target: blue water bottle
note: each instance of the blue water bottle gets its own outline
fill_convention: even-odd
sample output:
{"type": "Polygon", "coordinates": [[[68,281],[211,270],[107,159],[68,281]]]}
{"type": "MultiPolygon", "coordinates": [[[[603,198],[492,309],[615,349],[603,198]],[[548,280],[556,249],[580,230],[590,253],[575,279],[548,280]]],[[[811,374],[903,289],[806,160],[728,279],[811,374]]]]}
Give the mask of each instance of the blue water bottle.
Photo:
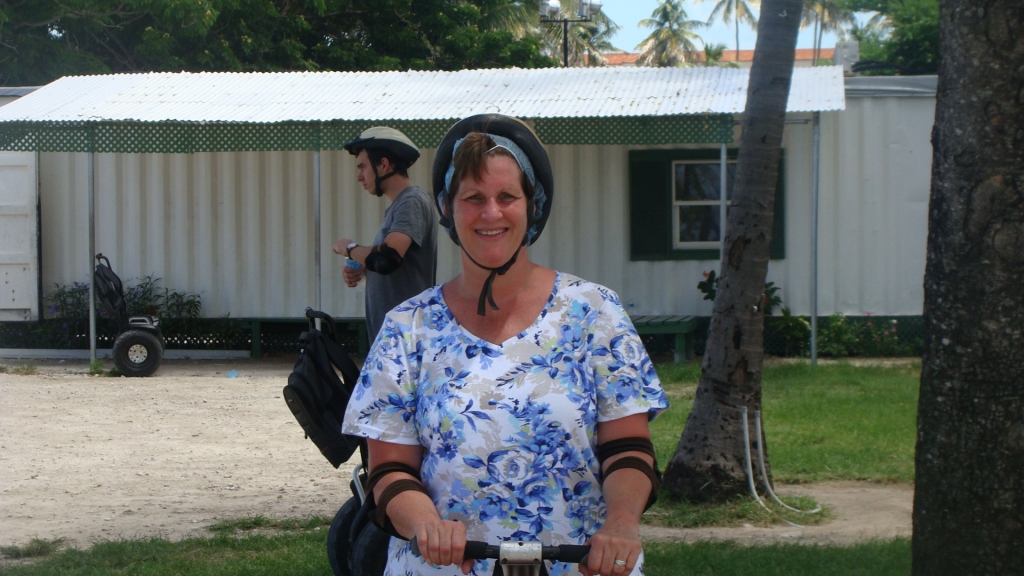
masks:
{"type": "MultiPolygon", "coordinates": [[[[355,270],[362,270],[362,265],[357,261],[352,259],[346,258],[346,267],[355,270]]],[[[356,285],[356,292],[363,292],[365,288],[365,273],[363,273],[356,285]]]]}

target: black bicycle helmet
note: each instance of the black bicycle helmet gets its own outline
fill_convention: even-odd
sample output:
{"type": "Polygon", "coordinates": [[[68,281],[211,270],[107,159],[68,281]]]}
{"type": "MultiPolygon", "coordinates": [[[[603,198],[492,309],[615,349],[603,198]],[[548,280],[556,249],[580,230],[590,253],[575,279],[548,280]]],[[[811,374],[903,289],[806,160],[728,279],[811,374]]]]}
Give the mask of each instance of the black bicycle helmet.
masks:
{"type": "MultiPolygon", "coordinates": [[[[476,132],[487,134],[501,147],[508,148],[533,184],[534,189],[527,202],[535,208],[527,213],[528,226],[520,247],[531,245],[540,235],[550,214],[554,189],[551,165],[547,153],[539,139],[529,126],[517,118],[498,114],[480,114],[463,119],[450,128],[438,147],[433,165],[432,180],[436,204],[440,215],[439,223],[458,246],[462,247],[452,217],[452,200],[450,192],[453,163],[456,148],[468,134],[476,132]],[[502,144],[506,138],[513,146],[502,144]]],[[[478,304],[478,315],[485,315],[487,302],[493,310],[498,310],[491,291],[491,286],[496,276],[505,274],[515,262],[519,252],[518,250],[505,265],[497,268],[486,267],[478,263],[467,253],[467,257],[475,264],[491,273],[484,285],[478,304]]]]}
{"type": "Polygon", "coordinates": [[[369,128],[365,130],[352,140],[345,144],[344,149],[353,155],[358,155],[361,150],[379,150],[386,151],[397,160],[392,171],[384,175],[377,174],[377,167],[371,159],[371,167],[375,176],[375,193],[378,197],[384,194],[379,184],[384,180],[402,171],[406,170],[416,162],[420,156],[420,152],[412,141],[399,130],[388,127],[379,126],[369,128]]]}

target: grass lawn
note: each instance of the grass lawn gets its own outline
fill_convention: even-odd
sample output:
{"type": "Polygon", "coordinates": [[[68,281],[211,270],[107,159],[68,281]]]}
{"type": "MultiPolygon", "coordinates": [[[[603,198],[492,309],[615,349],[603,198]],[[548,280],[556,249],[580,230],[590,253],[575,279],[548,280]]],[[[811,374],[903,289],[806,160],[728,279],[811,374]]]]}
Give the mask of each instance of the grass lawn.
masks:
{"type": "MultiPolygon", "coordinates": [[[[763,370],[764,419],[769,453],[775,479],[781,482],[812,482],[832,480],[912,481],[919,365],[896,367],[856,367],[849,364],[822,365],[814,369],[805,364],[779,364],[763,370]]],[[[0,574],[15,576],[44,575],[148,575],[181,574],[218,576],[239,575],[330,575],[325,549],[328,518],[280,521],[257,518],[226,522],[214,527],[212,539],[190,539],[175,543],[157,539],[98,543],[87,550],[57,550],[54,544],[39,540],[23,550],[26,556],[43,556],[30,565],[0,564],[0,574]]],[[[886,542],[871,542],[849,547],[782,545],[743,547],[728,543],[700,543],[694,544],[646,543],[647,575],[731,576],[816,575],[906,575],[910,573],[910,544],[903,539],[886,542]]],[[[673,406],[651,425],[661,467],[670,459],[689,413],[700,374],[700,365],[692,364],[656,366],[673,406]]],[[[770,524],[778,520],[746,498],[719,506],[693,506],[662,499],[644,521],[669,526],[735,525],[741,523],[770,524]]],[[[790,500],[790,504],[804,509],[814,506],[810,500],[790,500]]],[[[821,520],[810,516],[785,516],[805,524],[821,520]]],[[[9,559],[20,551],[2,550],[9,559]]]]}
{"type": "MultiPolygon", "coordinates": [[[[805,363],[787,363],[766,367],[763,372],[763,422],[769,459],[775,481],[786,483],[816,482],[831,480],[866,480],[886,482],[913,482],[917,398],[920,374],[919,364],[891,367],[859,367],[844,363],[823,365],[813,368],[805,363]]],[[[700,375],[700,363],[693,362],[683,365],[659,364],[656,368],[673,406],[652,423],[652,432],[660,466],[664,467],[673,453],[689,414],[700,375]]]]}
{"type": "MultiPolygon", "coordinates": [[[[0,568],[0,573],[12,576],[114,576],[123,575],[154,576],[172,574],[185,574],[197,576],[325,576],[331,573],[324,550],[325,526],[318,531],[303,530],[275,535],[255,535],[237,538],[221,534],[209,539],[190,539],[175,543],[157,539],[100,543],[85,551],[66,550],[31,565],[0,568]]],[[[744,547],[729,543],[697,543],[686,545],[671,543],[649,543],[645,545],[646,564],[645,573],[649,576],[748,576],[861,576],[909,575],[910,571],[910,547],[907,539],[887,542],[871,542],[848,547],[781,545],[744,547]]]]}

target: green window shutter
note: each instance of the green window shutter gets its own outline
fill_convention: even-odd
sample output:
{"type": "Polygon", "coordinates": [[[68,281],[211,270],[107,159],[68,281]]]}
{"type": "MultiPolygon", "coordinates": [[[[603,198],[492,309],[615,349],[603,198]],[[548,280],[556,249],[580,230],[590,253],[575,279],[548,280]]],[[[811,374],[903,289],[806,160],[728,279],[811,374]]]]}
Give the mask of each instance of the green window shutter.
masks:
{"type": "Polygon", "coordinates": [[[671,214],[668,208],[670,200],[668,195],[671,184],[670,162],[665,160],[661,151],[636,150],[629,152],[630,260],[665,260],[671,250],[671,214]]]}

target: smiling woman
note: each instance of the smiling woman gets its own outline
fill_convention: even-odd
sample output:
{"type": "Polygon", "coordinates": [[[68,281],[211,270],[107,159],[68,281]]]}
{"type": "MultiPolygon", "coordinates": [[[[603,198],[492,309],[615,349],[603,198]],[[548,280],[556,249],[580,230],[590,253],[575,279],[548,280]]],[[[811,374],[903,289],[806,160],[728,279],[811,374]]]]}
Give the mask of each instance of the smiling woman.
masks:
{"type": "Polygon", "coordinates": [[[591,545],[588,562],[579,566],[551,561],[544,567],[551,575],[594,574],[617,576],[642,573],[643,558],[639,536],[639,516],[656,499],[658,479],[648,422],[669,405],[652,365],[616,294],[606,288],[531,262],[527,248],[542,232],[550,210],[553,186],[548,158],[539,140],[525,124],[511,117],[484,115],[465,119],[452,128],[439,147],[434,166],[435,194],[442,224],[461,247],[462,273],[444,285],[425,292],[392,310],[367,358],[359,384],[348,405],[343,432],[369,438],[370,493],[376,501],[376,521],[392,534],[386,574],[490,574],[491,561],[464,558],[466,541],[539,541],[549,545],[591,545]],[[421,556],[414,556],[407,540],[416,537],[421,556]]]}

